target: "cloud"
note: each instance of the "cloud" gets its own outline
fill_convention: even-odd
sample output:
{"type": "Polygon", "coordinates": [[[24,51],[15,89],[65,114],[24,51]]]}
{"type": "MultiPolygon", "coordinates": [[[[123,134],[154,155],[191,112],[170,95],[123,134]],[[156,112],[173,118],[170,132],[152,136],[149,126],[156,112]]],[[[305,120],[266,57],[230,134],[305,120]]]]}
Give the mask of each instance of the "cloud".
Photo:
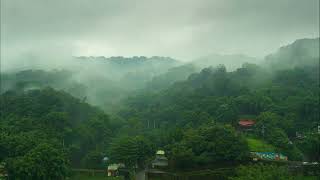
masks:
{"type": "Polygon", "coordinates": [[[5,61],[15,54],[30,51],[37,52],[42,49],[55,49],[53,52],[66,51],[72,55],[103,55],[107,56],[120,55],[126,56],[141,55],[151,56],[156,55],[171,56],[183,60],[190,59],[212,53],[243,53],[254,56],[263,56],[275,50],[279,47],[300,38],[319,36],[319,0],[309,0],[305,1],[297,0],[224,0],[164,0],[160,1],[150,0],[67,0],[34,0],[30,1],[16,0],[1,0],[1,52],[2,61],[5,61]]]}

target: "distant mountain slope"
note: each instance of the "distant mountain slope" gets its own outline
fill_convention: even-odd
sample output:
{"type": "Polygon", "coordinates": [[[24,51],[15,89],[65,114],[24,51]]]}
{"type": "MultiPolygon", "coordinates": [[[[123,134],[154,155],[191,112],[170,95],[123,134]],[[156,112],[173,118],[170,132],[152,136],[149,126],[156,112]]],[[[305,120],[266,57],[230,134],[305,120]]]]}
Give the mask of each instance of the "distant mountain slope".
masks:
{"type": "MultiPolygon", "coordinates": [[[[317,116],[318,109],[316,104],[318,100],[319,80],[319,56],[317,51],[318,39],[311,40],[298,40],[292,44],[282,48],[272,56],[272,61],[279,67],[271,70],[264,64],[258,65],[247,63],[243,64],[241,68],[231,72],[227,71],[225,66],[221,65],[220,66],[204,68],[198,73],[190,74],[196,69],[184,67],[182,72],[176,71],[179,74],[183,73],[183,77],[190,72],[189,77],[176,83],[167,81],[165,77],[171,77],[168,73],[164,76],[160,77],[154,79],[154,83],[149,85],[157,89],[161,83],[165,84],[169,87],[159,92],[150,91],[143,92],[139,95],[128,100],[127,105],[129,107],[125,113],[119,112],[125,118],[135,116],[143,121],[143,124],[147,124],[150,119],[157,121],[159,127],[176,125],[180,126],[190,124],[191,127],[202,123],[199,118],[201,112],[216,120],[227,121],[232,124],[238,117],[238,115],[246,115],[250,114],[257,115],[265,111],[269,111],[275,113],[284,114],[280,109],[286,107],[285,114],[290,112],[299,118],[294,119],[293,125],[302,128],[310,128],[318,121],[317,116]],[[305,113],[304,107],[303,103],[310,103],[312,107],[312,113],[305,113]],[[226,113],[227,117],[220,118],[225,108],[231,111],[226,113]],[[288,65],[279,69],[281,62],[287,62],[288,65]],[[188,114],[191,112],[196,112],[200,114],[188,114]],[[303,119],[306,122],[301,123],[299,119],[303,119]],[[298,64],[300,67],[291,68],[298,64]],[[236,115],[230,118],[229,115],[236,115]],[[297,62],[297,64],[291,62],[297,62]]],[[[230,56],[230,62],[232,57],[236,58],[236,56],[230,56]]],[[[178,77],[174,72],[173,77],[178,77]]],[[[204,121],[209,119],[203,117],[204,121]]],[[[242,60],[247,59],[243,56],[242,60]]],[[[265,58],[271,58],[271,56],[265,58]]]]}
{"type": "Polygon", "coordinates": [[[187,80],[188,76],[194,73],[199,72],[203,69],[211,66],[215,67],[222,64],[226,67],[227,71],[234,71],[239,68],[241,68],[243,64],[248,63],[252,63],[256,64],[261,62],[259,59],[240,54],[224,55],[215,54],[203,57],[202,57],[185,64],[171,68],[165,73],[155,76],[147,85],[148,89],[152,88],[155,90],[159,90],[167,88],[175,82],[187,80]]]}
{"type": "Polygon", "coordinates": [[[104,57],[77,57],[70,62],[61,70],[47,70],[29,69],[21,71],[6,73],[1,72],[1,85],[0,92],[3,93],[8,90],[13,89],[23,91],[33,89],[41,89],[48,86],[58,89],[64,90],[76,97],[86,100],[91,104],[98,105],[104,109],[109,109],[119,102],[123,98],[134,91],[145,87],[147,83],[155,76],[166,73],[170,69],[181,63],[180,62],[168,57],[160,57],[156,56],[148,58],[148,57],[141,56],[128,58],[124,57],[112,57],[108,58],[104,57]]]}
{"type": "Polygon", "coordinates": [[[144,56],[135,56],[131,57],[115,56],[108,57],[102,56],[80,56],[75,58],[82,60],[99,60],[115,64],[133,64],[151,63],[174,63],[178,61],[174,59],[169,57],[157,56],[148,57],[144,56]]]}
{"type": "Polygon", "coordinates": [[[168,72],[154,77],[151,81],[147,83],[147,88],[150,90],[154,90],[156,91],[168,88],[168,87],[174,83],[179,81],[183,81],[187,79],[190,74],[200,71],[200,69],[196,67],[192,64],[185,64],[177,67],[174,67],[168,70],[168,72]]]}
{"type": "Polygon", "coordinates": [[[242,66],[242,64],[247,63],[256,63],[254,64],[260,63],[260,60],[257,58],[251,57],[241,54],[234,54],[224,55],[216,54],[212,54],[207,56],[206,56],[193,60],[191,63],[199,67],[199,68],[203,68],[211,66],[215,67],[216,66],[222,64],[227,68],[227,71],[233,71],[242,66]]]}
{"type": "Polygon", "coordinates": [[[112,78],[123,77],[129,74],[131,76],[134,74],[143,74],[147,73],[147,75],[151,76],[155,75],[160,74],[167,71],[169,69],[182,63],[172,58],[168,57],[153,56],[151,57],[140,56],[126,57],[119,56],[115,57],[106,57],[102,56],[96,57],[86,57],[82,56],[75,58],[77,64],[91,69],[92,68],[98,69],[108,74],[116,76],[112,78]]]}
{"type": "MultiPolygon", "coordinates": [[[[290,160],[301,160],[304,148],[298,149],[296,144],[289,144],[289,137],[294,138],[296,132],[316,132],[316,128],[319,122],[319,81],[312,76],[317,73],[318,69],[310,66],[304,66],[297,68],[270,71],[263,67],[252,64],[244,64],[243,67],[228,73],[223,65],[213,68],[205,68],[199,73],[195,73],[189,76],[187,80],[178,82],[171,85],[168,88],[158,92],[151,91],[141,92],[137,96],[129,98],[123,108],[119,111],[118,115],[125,119],[139,119],[142,130],[179,128],[192,129],[213,124],[228,124],[237,127],[239,118],[243,116],[249,116],[257,119],[257,128],[252,132],[259,137],[256,139],[265,139],[267,143],[273,146],[279,151],[288,156],[290,160]],[[260,129],[262,125],[267,127],[268,131],[266,136],[260,133],[260,129]],[[280,137],[282,140],[278,141],[280,137]]],[[[251,142],[251,147],[258,145],[257,141],[251,142]]]]}
{"type": "Polygon", "coordinates": [[[314,38],[316,39],[301,39],[297,40],[291,44],[282,47],[276,52],[265,57],[266,64],[271,67],[277,69],[292,68],[298,66],[309,66],[318,65],[319,67],[319,38],[314,38]]]}

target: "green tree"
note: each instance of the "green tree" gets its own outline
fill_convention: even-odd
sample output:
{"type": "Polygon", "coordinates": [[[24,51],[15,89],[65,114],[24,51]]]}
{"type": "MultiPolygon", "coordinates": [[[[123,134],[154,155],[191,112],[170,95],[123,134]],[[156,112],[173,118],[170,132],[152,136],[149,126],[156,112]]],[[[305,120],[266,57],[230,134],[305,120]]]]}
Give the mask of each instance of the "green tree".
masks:
{"type": "Polygon", "coordinates": [[[103,166],[102,160],[103,158],[104,157],[102,152],[96,150],[88,152],[83,160],[84,165],[86,168],[97,169],[106,168],[104,167],[103,166]]]}
{"type": "Polygon", "coordinates": [[[258,116],[257,121],[258,121],[256,125],[256,132],[259,136],[263,138],[268,142],[276,147],[278,152],[279,152],[283,153],[288,156],[290,160],[301,160],[303,156],[300,150],[291,142],[286,133],[281,127],[285,121],[285,119],[278,115],[274,113],[268,112],[263,112],[258,116]],[[262,133],[264,128],[264,134],[262,133]]]}
{"type": "Polygon", "coordinates": [[[207,155],[208,157],[207,158],[213,162],[216,161],[238,161],[246,159],[248,155],[248,145],[244,138],[236,133],[234,129],[231,126],[227,125],[223,126],[215,125],[217,126],[212,126],[201,128],[200,128],[199,132],[206,142],[207,142],[206,149],[203,153],[207,155]]]}
{"type": "Polygon", "coordinates": [[[170,161],[174,167],[183,169],[185,168],[189,168],[194,166],[195,156],[193,152],[192,148],[186,146],[185,144],[181,143],[176,143],[178,144],[174,144],[171,150],[170,159],[170,161]]]}
{"type": "Polygon", "coordinates": [[[125,163],[128,167],[132,167],[135,165],[143,166],[146,160],[153,155],[155,151],[151,142],[142,136],[137,136],[133,137],[122,137],[115,140],[111,145],[108,155],[109,156],[111,161],[121,163],[125,163]]]}
{"type": "Polygon", "coordinates": [[[234,108],[232,104],[224,104],[220,105],[216,112],[217,116],[217,121],[223,123],[235,124],[237,119],[238,119],[238,114],[235,107],[234,108]]]}
{"type": "Polygon", "coordinates": [[[292,178],[289,174],[289,172],[287,168],[270,165],[256,164],[258,165],[241,166],[236,169],[236,177],[231,177],[230,180],[293,180],[293,176],[292,178]]]}
{"type": "Polygon", "coordinates": [[[306,134],[305,138],[301,140],[298,140],[297,143],[298,148],[302,151],[308,160],[313,161],[320,161],[320,134],[310,133],[308,134],[306,134]]]}
{"type": "Polygon", "coordinates": [[[68,170],[68,162],[65,158],[64,152],[60,149],[58,149],[49,144],[40,144],[34,148],[27,153],[23,156],[19,156],[14,158],[7,159],[8,165],[8,169],[10,176],[14,179],[40,180],[44,179],[53,180],[59,179],[63,179],[67,176],[68,170]]]}
{"type": "Polygon", "coordinates": [[[243,137],[237,134],[233,128],[229,125],[222,126],[220,125],[208,125],[203,126],[195,130],[193,129],[186,130],[181,141],[177,142],[173,145],[169,146],[169,157],[172,161],[171,162],[179,168],[183,168],[199,166],[206,166],[214,163],[229,162],[235,162],[247,159],[249,152],[247,143],[243,137]]]}

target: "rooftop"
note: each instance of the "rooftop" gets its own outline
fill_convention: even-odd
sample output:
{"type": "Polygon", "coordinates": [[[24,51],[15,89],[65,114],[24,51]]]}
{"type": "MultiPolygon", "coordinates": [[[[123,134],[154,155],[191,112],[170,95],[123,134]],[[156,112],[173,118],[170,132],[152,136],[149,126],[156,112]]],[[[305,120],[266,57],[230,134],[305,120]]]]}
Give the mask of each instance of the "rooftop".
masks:
{"type": "Polygon", "coordinates": [[[254,120],[246,119],[242,119],[238,121],[240,122],[238,124],[241,126],[246,127],[250,127],[254,125],[255,123],[255,121],[254,120]]]}

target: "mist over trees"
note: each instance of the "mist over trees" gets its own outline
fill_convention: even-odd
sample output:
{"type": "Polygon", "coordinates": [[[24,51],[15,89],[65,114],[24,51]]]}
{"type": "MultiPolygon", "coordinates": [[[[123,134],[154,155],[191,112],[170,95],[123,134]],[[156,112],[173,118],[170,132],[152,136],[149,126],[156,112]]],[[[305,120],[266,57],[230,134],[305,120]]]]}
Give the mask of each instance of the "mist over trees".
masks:
{"type": "MultiPolygon", "coordinates": [[[[242,55],[215,55],[212,62],[208,59],[183,63],[168,57],[134,57],[130,58],[120,57],[77,57],[73,59],[74,66],[68,66],[64,69],[28,69],[21,71],[1,72],[0,120],[0,161],[6,162],[8,171],[14,179],[62,179],[70,175],[70,168],[106,168],[101,159],[108,157],[110,162],[123,163],[129,168],[145,166],[154,156],[155,150],[164,149],[168,155],[170,169],[181,170],[199,169],[217,164],[240,164],[248,161],[251,149],[247,135],[239,132],[237,128],[239,119],[248,118],[256,120],[256,126],[250,137],[268,143],[276,152],[285,154],[290,161],[320,161],[319,154],[320,136],[316,133],[319,122],[319,38],[298,40],[259,61],[242,55]],[[296,134],[303,134],[304,138],[298,140],[296,134]]],[[[265,176],[266,172],[271,178],[281,174],[281,178],[290,178],[285,168],[278,169],[273,166],[255,165],[246,167],[241,166],[236,169],[234,179],[245,179],[252,173],[255,178],[265,176]]]]}

